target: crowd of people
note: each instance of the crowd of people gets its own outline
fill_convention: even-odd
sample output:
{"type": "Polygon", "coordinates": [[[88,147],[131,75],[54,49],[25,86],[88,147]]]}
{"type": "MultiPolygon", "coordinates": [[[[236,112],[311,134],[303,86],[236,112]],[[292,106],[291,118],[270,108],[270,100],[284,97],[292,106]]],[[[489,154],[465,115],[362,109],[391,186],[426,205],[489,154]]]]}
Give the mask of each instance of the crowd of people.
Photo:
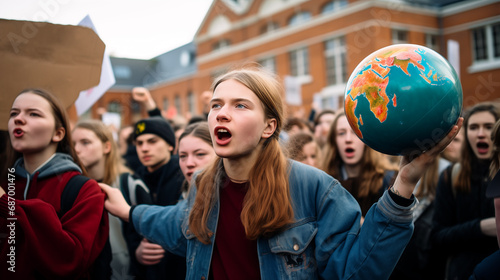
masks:
{"type": "Polygon", "coordinates": [[[181,123],[164,118],[147,88],[133,88],[132,97],[148,112],[148,116],[115,133],[100,120],[81,120],[71,127],[64,109],[52,94],[40,89],[28,89],[21,92],[12,105],[7,133],[2,135],[5,159],[0,186],[0,279],[348,279],[495,279],[499,276],[500,212],[500,178],[493,180],[500,167],[500,103],[493,101],[479,103],[464,109],[463,116],[443,140],[417,157],[383,155],[364,144],[355,134],[341,110],[314,110],[308,119],[286,116],[282,85],[277,77],[261,68],[233,70],[215,79],[211,91],[203,92],[206,103],[203,113],[181,123]]]}

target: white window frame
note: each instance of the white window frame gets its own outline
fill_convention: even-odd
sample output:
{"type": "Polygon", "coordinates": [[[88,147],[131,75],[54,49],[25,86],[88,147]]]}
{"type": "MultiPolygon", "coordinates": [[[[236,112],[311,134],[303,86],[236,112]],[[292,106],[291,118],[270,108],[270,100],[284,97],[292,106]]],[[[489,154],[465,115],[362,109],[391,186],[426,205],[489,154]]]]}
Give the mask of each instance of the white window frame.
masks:
{"type": "Polygon", "coordinates": [[[348,1],[346,0],[334,0],[329,2],[324,5],[323,6],[321,10],[321,14],[326,14],[334,12],[348,6],[348,1]],[[331,5],[332,8],[328,10],[326,10],[324,9],[328,6],[331,5]]]}
{"type": "Polygon", "coordinates": [[[426,34],[425,37],[426,41],[426,45],[427,47],[432,49],[437,52],[439,52],[440,48],[439,47],[439,35],[435,34],[426,34]],[[435,38],[436,42],[432,43],[433,38],[435,38]]]}
{"type": "Polygon", "coordinates": [[[266,34],[274,32],[280,28],[279,23],[278,23],[274,21],[270,21],[266,23],[267,24],[263,26],[261,34],[266,34]]]}
{"type": "Polygon", "coordinates": [[[275,57],[274,56],[270,57],[264,58],[258,61],[259,64],[264,68],[272,72],[272,73],[276,73],[276,64],[275,57]]]}
{"type": "Polygon", "coordinates": [[[290,61],[290,74],[293,76],[299,77],[301,83],[306,83],[312,81],[312,79],[310,75],[310,71],[309,56],[308,48],[306,47],[302,47],[290,51],[289,55],[290,59],[294,56],[296,63],[295,62],[296,65],[292,65],[292,61],[290,61]],[[296,70],[295,68],[296,75],[293,75],[293,71],[292,71],[294,66],[295,66],[296,70]],[[304,54],[305,51],[305,56],[304,54]]]}
{"type": "Polygon", "coordinates": [[[213,51],[219,51],[230,46],[230,40],[226,39],[222,39],[218,41],[213,45],[213,51]]]}
{"type": "Polygon", "coordinates": [[[500,25],[500,21],[492,24],[487,25],[473,29],[470,34],[471,38],[472,50],[472,65],[468,68],[468,72],[472,73],[490,70],[496,69],[500,69],[500,56],[495,57],[494,53],[494,49],[495,45],[493,34],[493,26],[500,25]],[[486,34],[486,59],[482,60],[476,60],[476,43],[474,39],[474,31],[477,29],[484,29],[486,34]]]}
{"type": "Polygon", "coordinates": [[[191,114],[195,114],[196,112],[196,98],[193,92],[191,91],[189,91],[187,95],[188,103],[189,110],[191,114]]]}
{"type": "Polygon", "coordinates": [[[395,44],[404,44],[408,43],[408,39],[409,35],[407,30],[401,29],[392,29],[392,43],[395,44]],[[399,34],[403,31],[406,36],[406,40],[402,40],[399,38],[399,34]]]}
{"type": "MultiPolygon", "coordinates": [[[[328,40],[324,42],[325,48],[325,61],[330,57],[334,57],[335,61],[334,69],[335,75],[335,82],[332,84],[330,84],[327,77],[328,86],[336,85],[340,84],[341,85],[345,85],[347,81],[348,77],[346,77],[346,73],[344,73],[344,68],[348,65],[342,65],[342,61],[347,59],[347,51],[345,43],[345,37],[339,37],[333,38],[328,40]],[[328,42],[333,42],[333,48],[329,49],[326,48],[328,42]]],[[[327,68],[325,72],[327,75],[330,69],[327,68]]]]}
{"type": "Polygon", "coordinates": [[[312,19],[312,15],[311,12],[307,11],[300,11],[302,12],[298,12],[291,17],[288,21],[288,26],[296,26],[304,23],[311,20],[312,19]]]}
{"type": "Polygon", "coordinates": [[[175,107],[177,110],[177,114],[182,114],[182,101],[180,96],[179,95],[175,95],[174,102],[175,107]]]}

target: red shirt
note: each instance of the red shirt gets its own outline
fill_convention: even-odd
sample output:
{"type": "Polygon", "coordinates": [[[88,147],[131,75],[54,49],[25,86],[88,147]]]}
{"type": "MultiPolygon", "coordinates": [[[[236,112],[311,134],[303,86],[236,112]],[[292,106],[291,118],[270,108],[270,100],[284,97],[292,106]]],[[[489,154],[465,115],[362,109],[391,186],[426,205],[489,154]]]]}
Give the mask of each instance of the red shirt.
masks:
{"type": "Polygon", "coordinates": [[[235,279],[260,279],[260,269],[257,251],[257,241],[248,239],[245,234],[245,230],[241,221],[240,215],[243,207],[243,201],[247,191],[246,183],[241,184],[235,183],[227,179],[223,187],[220,192],[220,207],[219,218],[216,232],[214,250],[212,257],[211,270],[211,275],[210,279],[218,280],[235,279]]]}

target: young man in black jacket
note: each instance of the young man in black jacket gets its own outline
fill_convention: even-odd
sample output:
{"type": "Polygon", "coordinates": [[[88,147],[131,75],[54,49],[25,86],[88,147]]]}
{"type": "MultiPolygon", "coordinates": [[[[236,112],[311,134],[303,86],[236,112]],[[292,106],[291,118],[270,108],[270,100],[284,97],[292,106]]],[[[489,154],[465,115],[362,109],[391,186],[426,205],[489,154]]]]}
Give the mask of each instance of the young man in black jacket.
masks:
{"type": "MultiPolygon", "coordinates": [[[[139,159],[143,165],[136,170],[136,174],[143,180],[149,190],[149,194],[139,193],[144,191],[140,189],[134,191],[136,204],[152,204],[162,206],[176,204],[181,196],[181,189],[184,178],[179,166],[178,156],[172,154],[176,141],[173,129],[164,118],[156,116],[138,121],[135,125],[133,133],[137,152],[139,159]]],[[[132,225],[126,224],[124,228],[124,232],[131,258],[131,274],[136,276],[136,279],[185,279],[186,266],[185,258],[171,254],[160,246],[145,239],[136,232],[132,225]]]]}

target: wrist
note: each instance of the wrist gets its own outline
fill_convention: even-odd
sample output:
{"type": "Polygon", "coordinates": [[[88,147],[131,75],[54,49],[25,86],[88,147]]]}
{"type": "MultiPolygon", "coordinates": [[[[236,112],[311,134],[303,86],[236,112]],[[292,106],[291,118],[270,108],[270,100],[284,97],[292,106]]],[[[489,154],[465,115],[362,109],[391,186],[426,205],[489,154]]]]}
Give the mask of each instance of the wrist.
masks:
{"type": "Polygon", "coordinates": [[[120,217],[123,221],[128,222],[129,222],[129,216],[131,208],[131,207],[127,205],[127,207],[123,207],[123,210],[121,214],[120,212],[120,217]]]}
{"type": "Polygon", "coordinates": [[[390,187],[389,191],[399,196],[409,199],[411,198],[415,185],[413,184],[409,184],[402,182],[398,175],[393,185],[390,187]]]}
{"type": "Polygon", "coordinates": [[[152,98],[148,100],[145,105],[147,110],[150,111],[156,108],[156,104],[152,98]]]}

